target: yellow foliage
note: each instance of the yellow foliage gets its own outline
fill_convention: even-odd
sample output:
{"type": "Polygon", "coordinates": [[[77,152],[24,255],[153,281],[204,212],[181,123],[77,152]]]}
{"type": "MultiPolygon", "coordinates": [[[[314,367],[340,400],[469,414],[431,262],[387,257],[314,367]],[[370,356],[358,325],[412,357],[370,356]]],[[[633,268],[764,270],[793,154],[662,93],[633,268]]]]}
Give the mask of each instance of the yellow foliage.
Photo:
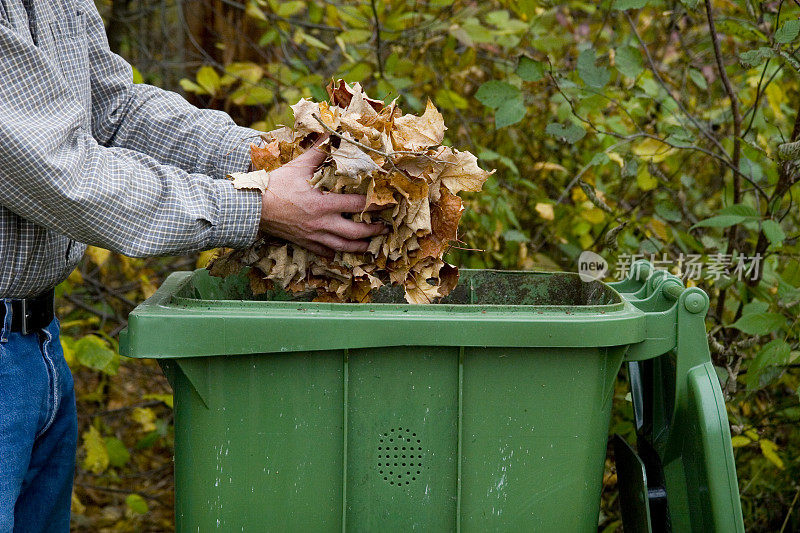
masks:
{"type": "Polygon", "coordinates": [[[785,468],[784,464],[782,460],[776,452],[778,448],[777,444],[770,440],[766,439],[761,439],[759,443],[763,456],[772,463],[778,468],[782,470],[785,468]]]}
{"type": "Polygon", "coordinates": [[[572,199],[576,204],[584,202],[589,199],[580,187],[573,187],[571,194],[572,199]]]}
{"type": "Polygon", "coordinates": [[[621,168],[623,168],[625,163],[623,157],[618,154],[617,153],[612,151],[607,153],[608,158],[613,161],[617,163],[620,167],[621,168]]]}
{"type": "Polygon", "coordinates": [[[599,208],[593,206],[590,208],[581,210],[581,215],[584,219],[593,224],[597,224],[602,223],[605,219],[605,212],[599,208]]]}
{"type": "Polygon", "coordinates": [[[198,256],[196,263],[195,268],[205,268],[209,261],[219,252],[218,248],[202,251],[198,256]]]}
{"type": "Polygon", "coordinates": [[[75,354],[73,349],[65,343],[62,337],[60,340],[65,360],[70,367],[74,367],[76,360],[75,354]]]}
{"type": "Polygon", "coordinates": [[[639,170],[636,178],[638,187],[643,191],[646,191],[654,188],[658,185],[658,181],[652,176],[648,170],[646,165],[642,165],[639,170]]]}
{"type": "Polygon", "coordinates": [[[160,401],[167,405],[168,407],[173,408],[173,394],[145,394],[142,399],[149,400],[155,400],[160,401]]]}
{"type": "Polygon", "coordinates": [[[153,409],[139,407],[134,409],[131,415],[132,421],[139,423],[143,432],[149,432],[156,429],[155,422],[156,416],[153,409]]]}
{"type": "Polygon", "coordinates": [[[76,494],[73,489],[73,492],[71,498],[71,512],[74,514],[84,514],[86,511],[86,507],[82,503],[76,494]]]}
{"type": "Polygon", "coordinates": [[[555,163],[542,161],[543,162],[538,162],[533,164],[532,168],[535,170],[562,171],[567,172],[566,168],[559,164],[555,163]]]}
{"type": "Polygon", "coordinates": [[[653,218],[650,222],[649,226],[655,235],[659,237],[662,241],[667,241],[669,237],[669,227],[664,223],[660,220],[653,218]]]}
{"type": "Polygon", "coordinates": [[[95,264],[102,269],[102,268],[111,256],[111,252],[105,249],[92,246],[88,246],[85,253],[88,258],[95,264]]]}
{"type": "Polygon", "coordinates": [[[79,285],[83,283],[83,278],[79,270],[75,268],[70,274],[67,279],[69,282],[75,285],[79,285]]]}
{"type": "Polygon", "coordinates": [[[657,140],[651,138],[647,138],[642,141],[633,147],[632,152],[637,155],[644,158],[650,158],[651,161],[656,163],[661,162],[677,151],[673,148],[657,140]]]}
{"type": "Polygon", "coordinates": [[[84,469],[99,474],[105,471],[109,465],[109,457],[105,442],[98,430],[94,426],[90,426],[89,430],[82,434],[83,444],[86,454],[83,465],[84,469]]]}
{"type": "Polygon", "coordinates": [[[773,83],[767,86],[765,93],[769,107],[774,114],[776,119],[786,119],[780,108],[780,104],[786,99],[785,95],[780,85],[781,84],[773,83]]]}
{"type": "Polygon", "coordinates": [[[746,446],[752,442],[748,437],[742,435],[732,436],[731,442],[732,440],[732,446],[735,448],[746,446]]]}
{"type": "Polygon", "coordinates": [[[554,209],[552,204],[546,203],[536,203],[535,209],[537,212],[543,219],[552,221],[554,218],[554,209]]]}

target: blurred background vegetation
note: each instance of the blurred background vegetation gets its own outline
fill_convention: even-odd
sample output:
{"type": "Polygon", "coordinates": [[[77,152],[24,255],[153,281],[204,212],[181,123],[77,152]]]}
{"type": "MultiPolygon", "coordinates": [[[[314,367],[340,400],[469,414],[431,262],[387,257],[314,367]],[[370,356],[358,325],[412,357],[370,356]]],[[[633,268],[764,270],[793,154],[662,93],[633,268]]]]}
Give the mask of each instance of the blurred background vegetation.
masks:
{"type": "MultiPolygon", "coordinates": [[[[405,111],[421,111],[429,96],[446,117],[447,143],[476,152],[485,167],[498,169],[481,194],[470,197],[458,247],[449,253],[449,261],[462,267],[574,270],[581,250],[597,251],[611,263],[610,278],[622,273],[635,255],[646,257],[708,291],[713,305],[707,319],[712,354],[728,404],[746,527],[750,531],[800,531],[800,324],[800,215],[798,191],[800,148],[800,3],[795,0],[604,0],[600,2],[524,0],[306,0],[98,0],[112,48],[133,63],[137,80],[181,92],[196,105],[225,110],[241,124],[267,130],[291,121],[289,106],[302,97],[326,99],[323,87],[332,77],[361,82],[373,97],[399,99],[405,111]]],[[[131,309],[155,290],[169,272],[203,266],[210,254],[177,258],[130,259],[91,247],[80,267],[57,290],[65,353],[76,377],[81,435],[73,506],[75,530],[165,531],[172,530],[171,391],[155,362],[120,360],[116,339],[131,309]]],[[[608,459],[598,531],[621,531],[613,462],[608,459]]],[[[632,437],[631,411],[624,386],[619,387],[611,430],[632,437]]]]}

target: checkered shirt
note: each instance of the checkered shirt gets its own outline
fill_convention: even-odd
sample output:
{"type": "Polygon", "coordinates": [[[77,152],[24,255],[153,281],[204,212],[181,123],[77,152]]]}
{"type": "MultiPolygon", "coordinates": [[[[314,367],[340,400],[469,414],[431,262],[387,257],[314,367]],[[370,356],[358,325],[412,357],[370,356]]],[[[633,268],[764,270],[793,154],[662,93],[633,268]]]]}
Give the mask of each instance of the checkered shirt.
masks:
{"type": "Polygon", "coordinates": [[[54,286],[67,277],[90,244],[135,257],[186,253],[216,247],[245,247],[254,241],[260,214],[259,191],[237,191],[225,177],[230,172],[246,170],[249,162],[249,143],[258,132],[236,126],[227,114],[212,110],[198,110],[178,95],[147,85],[133,83],[131,66],[109,49],[102,21],[92,0],[0,0],[0,298],[26,298],[54,286]]]}

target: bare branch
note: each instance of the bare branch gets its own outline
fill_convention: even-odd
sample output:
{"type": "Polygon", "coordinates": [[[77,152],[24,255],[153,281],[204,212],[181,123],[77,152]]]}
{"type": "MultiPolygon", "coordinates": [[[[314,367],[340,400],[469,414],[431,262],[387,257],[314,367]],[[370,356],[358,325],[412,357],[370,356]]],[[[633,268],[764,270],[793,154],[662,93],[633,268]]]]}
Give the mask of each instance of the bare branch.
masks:
{"type": "Polygon", "coordinates": [[[681,111],[697,129],[719,149],[723,154],[727,154],[726,150],[714,136],[700,124],[698,120],[692,115],[688,111],[684,106],[673,94],[669,87],[659,73],[648,47],[644,42],[637,29],[635,23],[628,12],[624,11],[625,15],[637,40],[644,51],[650,67],[659,84],[676,104],[681,111]]]}

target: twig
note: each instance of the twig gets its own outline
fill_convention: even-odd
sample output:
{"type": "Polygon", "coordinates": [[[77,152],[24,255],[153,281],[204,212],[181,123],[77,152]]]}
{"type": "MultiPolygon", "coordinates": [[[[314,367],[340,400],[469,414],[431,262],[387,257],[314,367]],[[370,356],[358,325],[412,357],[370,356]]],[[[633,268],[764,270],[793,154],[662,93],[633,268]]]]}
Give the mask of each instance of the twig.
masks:
{"type": "Polygon", "coordinates": [[[432,157],[420,152],[410,151],[403,151],[383,152],[359,142],[348,138],[337,132],[324,123],[318,116],[312,113],[311,116],[330,134],[335,136],[340,139],[357,146],[363,149],[377,154],[387,159],[392,165],[396,169],[394,162],[392,157],[396,155],[408,155],[426,158],[430,161],[436,163],[455,165],[456,163],[435,158],[432,157]]]}
{"type": "Polygon", "coordinates": [[[625,15],[637,40],[644,51],[650,67],[659,84],[665,90],[668,95],[676,104],[681,111],[699,131],[715,145],[723,154],[727,153],[724,148],[717,139],[700,124],[694,116],[690,114],[680,101],[674,96],[668,86],[659,73],[653,59],[647,46],[638,32],[634,22],[629,13],[625,11],[625,15]]]}
{"type": "MultiPolygon", "coordinates": [[[[739,168],[741,149],[741,129],[742,117],[740,113],[738,98],[732,86],[724,65],[718,37],[712,11],[710,0],[705,0],[705,3],[709,29],[718,70],[726,92],[730,100],[730,105],[733,118],[733,143],[732,164],[734,168],[739,168]]],[[[734,173],[733,186],[733,204],[740,202],[741,188],[741,183],[738,175],[734,173]]],[[[731,230],[729,244],[729,248],[735,245],[737,225],[732,225],[731,230]]]]}
{"type": "Polygon", "coordinates": [[[733,165],[732,162],[716,153],[702,147],[693,145],[677,145],[659,137],[645,132],[634,122],[638,132],[627,136],[612,131],[608,131],[600,129],[589,119],[578,114],[573,102],[563,91],[556,80],[551,73],[548,73],[558,91],[567,102],[574,116],[591,127],[597,134],[608,135],[624,141],[630,141],[639,138],[648,138],[659,142],[676,149],[690,150],[700,152],[713,158],[732,170],[733,173],[749,182],[762,196],[766,200],[770,199],[767,193],[749,176],[741,172],[738,167],[733,165]]]}
{"type": "Polygon", "coordinates": [[[82,278],[96,289],[102,292],[104,292],[124,303],[134,309],[138,304],[128,298],[123,294],[116,290],[103,284],[97,280],[90,276],[87,275],[82,278]]]}
{"type": "Polygon", "coordinates": [[[98,486],[76,481],[75,484],[87,489],[121,494],[130,494],[135,493],[145,498],[163,505],[162,498],[150,494],[137,491],[98,486]]]}
{"type": "Polygon", "coordinates": [[[108,321],[113,320],[117,322],[118,318],[112,315],[109,315],[92,307],[73,295],[66,295],[66,297],[70,302],[79,307],[85,310],[98,316],[103,320],[108,321]]]}
{"type": "Polygon", "coordinates": [[[371,0],[371,6],[374,18],[376,42],[376,54],[379,73],[382,79],[384,76],[384,69],[382,57],[382,43],[380,34],[381,32],[381,27],[377,10],[376,2],[375,0],[371,0]]]}
{"type": "Polygon", "coordinates": [[[785,530],[794,507],[800,495],[800,488],[798,488],[792,501],[789,507],[787,514],[780,530],[780,533],[783,533],[785,530]]]}
{"type": "Polygon", "coordinates": [[[82,418],[87,418],[91,419],[98,416],[114,416],[126,413],[128,411],[138,408],[154,407],[163,403],[159,400],[151,400],[118,408],[105,410],[96,411],[92,413],[81,413],[78,415],[82,418]]]}

